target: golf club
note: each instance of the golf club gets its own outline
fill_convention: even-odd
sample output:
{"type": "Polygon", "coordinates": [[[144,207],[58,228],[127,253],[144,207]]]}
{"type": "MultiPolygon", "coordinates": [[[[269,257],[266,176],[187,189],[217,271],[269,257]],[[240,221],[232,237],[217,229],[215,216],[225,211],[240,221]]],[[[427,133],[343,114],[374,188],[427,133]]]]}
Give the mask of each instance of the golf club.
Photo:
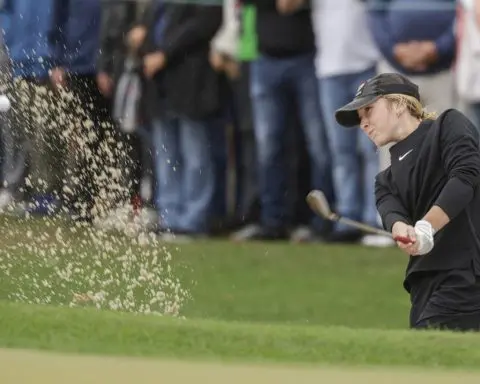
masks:
{"type": "MultiPolygon", "coordinates": [[[[346,225],[356,228],[365,232],[388,237],[392,238],[392,234],[389,232],[357,221],[342,217],[336,213],[331,211],[329,204],[323,192],[318,190],[313,190],[307,195],[306,200],[308,205],[316,214],[328,220],[336,222],[340,222],[346,225]]],[[[407,244],[412,242],[409,238],[401,237],[397,237],[393,240],[407,244]]]]}

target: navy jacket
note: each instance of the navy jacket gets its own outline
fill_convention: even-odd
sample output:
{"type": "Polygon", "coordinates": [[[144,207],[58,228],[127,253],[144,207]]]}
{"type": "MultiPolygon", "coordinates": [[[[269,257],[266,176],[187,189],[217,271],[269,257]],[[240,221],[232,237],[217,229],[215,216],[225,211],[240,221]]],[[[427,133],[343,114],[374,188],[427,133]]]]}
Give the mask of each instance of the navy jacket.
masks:
{"type": "Polygon", "coordinates": [[[14,77],[36,77],[40,78],[48,76],[48,71],[54,67],[62,64],[62,49],[60,28],[61,20],[65,19],[65,2],[61,0],[3,0],[2,18],[4,23],[3,28],[5,36],[5,45],[12,63],[12,69],[14,77]]]}
{"type": "Polygon", "coordinates": [[[63,40],[65,44],[64,56],[62,60],[67,71],[76,74],[95,74],[100,46],[101,22],[102,11],[101,6],[101,0],[61,0],[68,4],[68,11],[63,14],[64,19],[59,21],[59,24],[65,26],[63,40]]]}
{"type": "Polygon", "coordinates": [[[429,73],[435,73],[448,68],[452,65],[455,54],[455,44],[454,25],[456,13],[455,6],[455,0],[368,0],[369,22],[373,36],[382,54],[389,63],[399,71],[408,74],[412,73],[397,63],[393,57],[393,47],[398,43],[416,40],[428,40],[435,41],[439,55],[439,61],[424,72],[416,74],[429,73]]]}
{"type": "Polygon", "coordinates": [[[69,72],[77,74],[95,74],[97,57],[99,50],[101,15],[101,9],[100,0],[3,0],[2,18],[5,37],[5,42],[11,61],[14,76],[43,78],[48,76],[48,71],[57,66],[63,67],[69,72]]]}

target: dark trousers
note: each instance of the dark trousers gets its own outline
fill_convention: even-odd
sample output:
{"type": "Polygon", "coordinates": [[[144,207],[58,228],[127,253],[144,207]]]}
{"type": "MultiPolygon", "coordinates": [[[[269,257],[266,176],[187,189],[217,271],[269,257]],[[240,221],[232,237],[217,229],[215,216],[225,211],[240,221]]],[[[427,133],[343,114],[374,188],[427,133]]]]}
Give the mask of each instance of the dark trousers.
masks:
{"type": "Polygon", "coordinates": [[[470,269],[463,270],[420,272],[408,278],[408,285],[410,292],[412,306],[410,316],[410,326],[414,329],[424,329],[431,328],[463,331],[480,330],[480,278],[475,276],[470,269]]]}
{"type": "Polygon", "coordinates": [[[94,74],[89,75],[70,75],[68,85],[68,92],[74,97],[63,102],[71,123],[64,126],[66,141],[66,156],[67,182],[70,188],[63,195],[65,204],[74,215],[81,219],[89,220],[95,216],[103,216],[121,196],[125,193],[122,180],[125,176],[122,172],[121,164],[126,157],[127,150],[126,146],[120,143],[119,136],[113,125],[110,115],[109,101],[99,92],[94,74]]]}
{"type": "Polygon", "coordinates": [[[31,199],[37,195],[54,194],[59,194],[62,186],[63,174],[61,163],[63,156],[63,147],[59,125],[55,123],[58,119],[58,95],[52,88],[48,79],[28,78],[16,78],[9,85],[8,89],[12,104],[11,110],[3,117],[7,118],[2,126],[4,150],[3,181],[10,190],[14,194],[20,199],[31,199]]]}

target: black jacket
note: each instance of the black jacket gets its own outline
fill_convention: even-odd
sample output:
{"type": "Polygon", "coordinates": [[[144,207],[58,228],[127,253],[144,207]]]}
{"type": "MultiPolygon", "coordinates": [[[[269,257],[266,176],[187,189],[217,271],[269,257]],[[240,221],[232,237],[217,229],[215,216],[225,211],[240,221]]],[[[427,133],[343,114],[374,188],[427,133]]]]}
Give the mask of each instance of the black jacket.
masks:
{"type": "Polygon", "coordinates": [[[158,45],[153,44],[151,51],[159,50],[165,53],[167,60],[167,66],[156,75],[155,79],[157,83],[158,93],[163,99],[163,111],[169,112],[194,119],[201,119],[216,115],[221,111],[224,91],[224,78],[213,70],[209,62],[210,43],[222,23],[222,7],[214,5],[199,5],[166,3],[164,12],[165,24],[163,42],[158,45]]]}
{"type": "Polygon", "coordinates": [[[300,9],[293,13],[288,15],[283,15],[278,12],[276,8],[276,0],[242,0],[243,3],[255,5],[257,10],[256,25],[259,52],[265,55],[279,58],[290,57],[315,52],[316,48],[315,42],[315,38],[312,24],[310,2],[308,1],[300,9]]]}
{"type": "Polygon", "coordinates": [[[128,1],[122,0],[102,0],[102,20],[100,42],[100,50],[97,65],[98,71],[105,72],[116,78],[122,70],[125,59],[127,54],[126,50],[125,39],[127,33],[135,25],[140,23],[143,12],[143,7],[139,5],[139,2],[132,0],[128,1]]]}
{"type": "Polygon", "coordinates": [[[453,108],[443,113],[434,121],[426,120],[408,137],[391,147],[391,166],[377,176],[376,183],[376,193],[377,207],[386,229],[390,231],[395,222],[400,221],[412,225],[423,218],[433,205],[439,206],[450,218],[450,222],[435,235],[435,246],[428,255],[411,257],[407,269],[407,277],[414,272],[462,269],[470,269],[480,277],[480,164],[479,135],[474,125],[461,113],[453,108]]]}

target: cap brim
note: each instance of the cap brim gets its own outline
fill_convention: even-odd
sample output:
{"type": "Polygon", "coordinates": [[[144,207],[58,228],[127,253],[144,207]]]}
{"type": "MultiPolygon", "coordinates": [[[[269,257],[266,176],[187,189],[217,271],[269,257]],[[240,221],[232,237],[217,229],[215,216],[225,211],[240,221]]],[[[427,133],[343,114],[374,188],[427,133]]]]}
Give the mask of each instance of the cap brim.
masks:
{"type": "Polygon", "coordinates": [[[373,103],[382,96],[370,95],[355,99],[351,102],[340,108],[335,112],[335,116],[337,123],[345,127],[354,127],[360,125],[360,119],[358,114],[358,110],[367,106],[373,103]]]}

